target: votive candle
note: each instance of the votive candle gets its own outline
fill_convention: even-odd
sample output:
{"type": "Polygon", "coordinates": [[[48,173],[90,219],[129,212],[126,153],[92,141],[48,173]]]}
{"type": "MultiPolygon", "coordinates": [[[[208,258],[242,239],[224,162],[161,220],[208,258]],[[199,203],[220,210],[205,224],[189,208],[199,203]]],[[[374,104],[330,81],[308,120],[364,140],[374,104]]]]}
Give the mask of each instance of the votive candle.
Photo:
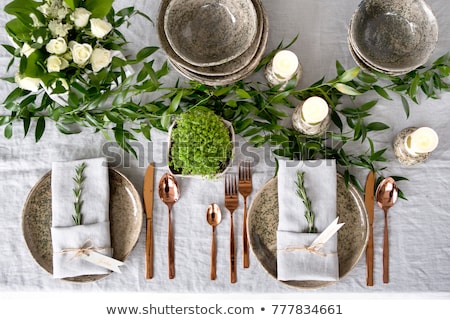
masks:
{"type": "Polygon", "coordinates": [[[285,80],[291,79],[296,73],[298,69],[299,65],[299,61],[297,55],[291,51],[287,50],[282,50],[277,52],[274,57],[272,63],[272,70],[278,78],[285,80]]]}
{"type": "Polygon", "coordinates": [[[317,96],[313,96],[305,100],[302,107],[302,117],[307,123],[311,124],[315,124],[319,123],[324,120],[327,116],[329,112],[329,107],[326,101],[322,98],[317,96]]]}
{"type": "Polygon", "coordinates": [[[407,137],[405,142],[406,144],[406,149],[410,152],[414,154],[420,154],[429,153],[433,151],[437,147],[439,140],[437,133],[431,128],[427,127],[421,127],[414,131],[407,137]]]}

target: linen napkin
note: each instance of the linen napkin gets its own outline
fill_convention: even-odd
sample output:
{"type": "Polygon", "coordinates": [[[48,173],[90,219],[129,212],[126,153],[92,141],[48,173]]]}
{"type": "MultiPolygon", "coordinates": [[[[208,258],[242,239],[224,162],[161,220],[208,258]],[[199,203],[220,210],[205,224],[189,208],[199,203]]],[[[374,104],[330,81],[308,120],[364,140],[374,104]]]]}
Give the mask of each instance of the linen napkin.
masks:
{"type": "Polygon", "coordinates": [[[334,234],[316,253],[306,250],[318,236],[322,232],[336,219],[336,164],[334,159],[326,159],[322,160],[296,161],[279,160],[278,183],[279,221],[277,232],[277,278],[282,281],[293,280],[311,280],[334,281],[339,278],[337,247],[337,234],[334,234]],[[311,201],[312,209],[315,214],[315,224],[318,233],[305,233],[307,222],[304,216],[305,208],[303,203],[297,194],[297,174],[299,170],[305,172],[304,179],[304,184],[308,197],[311,201]]]}
{"type": "Polygon", "coordinates": [[[103,255],[112,256],[109,217],[109,178],[106,158],[99,158],[61,162],[53,162],[52,167],[51,185],[52,193],[52,226],[51,230],[53,250],[53,277],[59,278],[73,277],[83,275],[103,274],[110,273],[108,269],[91,263],[79,258],[79,248],[89,248],[103,255]],[[72,218],[75,213],[73,204],[75,200],[73,190],[75,186],[73,179],[77,165],[86,164],[83,175],[85,179],[82,185],[82,193],[81,198],[83,202],[81,211],[83,215],[81,225],[75,225],[72,218]]]}

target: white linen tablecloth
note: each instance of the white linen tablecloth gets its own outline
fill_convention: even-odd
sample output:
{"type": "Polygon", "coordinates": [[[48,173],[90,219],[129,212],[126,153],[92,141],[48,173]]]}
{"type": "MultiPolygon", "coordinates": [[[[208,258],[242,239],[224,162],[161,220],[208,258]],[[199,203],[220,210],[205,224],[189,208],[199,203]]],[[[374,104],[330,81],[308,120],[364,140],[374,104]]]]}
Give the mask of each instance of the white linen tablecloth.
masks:
{"type": "MultiPolygon", "coordinates": [[[[125,174],[141,193],[146,166],[152,161],[156,164],[155,182],[167,169],[167,134],[153,129],[151,142],[140,136],[133,144],[137,149],[139,160],[123,153],[115,143],[105,140],[102,134],[86,128],[81,134],[69,136],[61,135],[51,122],[47,122],[45,134],[39,143],[35,143],[32,133],[23,139],[22,124],[14,124],[12,139],[0,138],[0,292],[60,292],[128,292],[169,293],[234,293],[289,294],[295,297],[324,297],[335,294],[356,293],[360,296],[378,294],[382,297],[411,294],[418,298],[429,295],[449,298],[450,288],[450,195],[450,172],[448,165],[450,158],[450,93],[443,93],[439,100],[428,100],[422,97],[420,105],[411,105],[411,115],[407,120],[400,99],[389,101],[373,95],[364,95],[367,101],[376,98],[380,101],[371,111],[371,120],[384,122],[390,126],[389,130],[371,135],[376,148],[387,148],[386,156],[390,161],[384,174],[409,177],[409,181],[399,183],[409,201],[400,200],[389,212],[390,238],[390,284],[382,285],[383,212],[375,207],[374,239],[375,243],[375,286],[368,288],[366,284],[366,268],[364,255],[351,273],[338,283],[322,289],[305,291],[286,286],[268,275],[251,252],[249,269],[242,269],[241,235],[243,210],[241,206],[234,216],[237,247],[238,280],[236,284],[229,283],[229,215],[224,208],[223,220],[217,229],[217,281],[209,280],[211,227],[206,223],[206,208],[212,201],[223,205],[223,181],[214,182],[188,178],[180,180],[181,197],[173,209],[175,241],[176,278],[169,281],[167,271],[167,208],[155,195],[153,224],[155,249],[154,276],[153,280],[145,280],[144,271],[145,226],[136,246],[121,268],[122,274],[113,274],[99,281],[80,285],[54,279],[34,261],[25,243],[21,227],[21,211],[27,196],[33,186],[51,167],[51,162],[105,156],[111,164],[125,174]],[[406,126],[429,126],[437,130],[441,143],[426,163],[411,167],[402,166],[394,158],[392,142],[396,134],[406,126]]],[[[329,80],[335,76],[335,63],[338,59],[346,69],[356,66],[347,47],[347,31],[351,16],[360,0],[287,0],[281,1],[263,0],[270,22],[267,52],[273,50],[282,39],[286,45],[298,34],[298,39],[290,49],[297,53],[303,66],[303,76],[298,87],[308,86],[324,76],[329,80]]],[[[235,173],[240,159],[249,156],[255,163],[253,178],[254,191],[249,199],[275,174],[275,163],[269,147],[255,149],[238,137],[238,147],[233,169],[235,173]]],[[[127,49],[134,54],[145,45],[159,45],[156,29],[138,17],[133,17],[132,26],[122,31],[130,42],[127,49]]],[[[439,22],[440,34],[438,46],[433,55],[433,60],[450,50],[450,2],[446,0],[428,0],[439,22]]],[[[159,1],[116,0],[115,7],[121,8],[133,5],[156,20],[159,1]]],[[[3,27],[10,17],[0,11],[0,43],[9,43],[3,27]]],[[[10,59],[6,51],[0,48],[0,68],[3,77],[10,59]]],[[[172,70],[165,82],[167,86],[179,79],[182,83],[185,79],[172,70]]],[[[155,55],[155,66],[160,66],[167,59],[161,48],[155,55]]],[[[12,88],[6,81],[0,81],[0,96],[5,97],[12,88]]],[[[367,172],[355,169],[353,173],[364,183],[367,172]]],[[[357,142],[348,147],[361,152],[363,147],[357,142]]],[[[262,71],[252,78],[263,82],[262,71]]],[[[2,8],[9,1],[1,0],[2,8]]]]}

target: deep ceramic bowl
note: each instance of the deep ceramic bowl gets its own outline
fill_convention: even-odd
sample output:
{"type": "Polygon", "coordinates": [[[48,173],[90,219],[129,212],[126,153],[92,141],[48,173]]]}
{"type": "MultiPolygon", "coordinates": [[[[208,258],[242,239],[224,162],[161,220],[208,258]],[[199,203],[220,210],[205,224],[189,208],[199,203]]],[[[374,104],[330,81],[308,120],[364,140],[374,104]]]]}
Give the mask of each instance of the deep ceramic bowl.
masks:
{"type": "Polygon", "coordinates": [[[254,6],[257,14],[258,23],[258,27],[256,35],[250,47],[243,53],[234,59],[219,65],[203,67],[191,64],[178,56],[169,43],[164,30],[164,17],[167,7],[171,0],[162,0],[159,8],[157,25],[158,29],[158,35],[161,46],[166,53],[170,60],[186,70],[200,75],[217,77],[218,76],[225,76],[236,73],[244,68],[254,60],[259,48],[263,34],[264,28],[264,22],[266,13],[260,0],[251,0],[254,6]]]}
{"type": "Polygon", "coordinates": [[[426,63],[434,50],[438,39],[438,26],[437,21],[429,5],[424,0],[363,0],[355,11],[351,19],[349,39],[355,52],[366,64],[383,71],[399,73],[406,73],[426,63]]]}
{"type": "Polygon", "coordinates": [[[246,51],[251,45],[256,35],[258,27],[257,13],[251,0],[171,0],[167,7],[164,18],[164,30],[168,41],[173,49],[178,55],[191,64],[204,67],[217,65],[225,63],[237,57],[246,51]]]}
{"type": "Polygon", "coordinates": [[[207,85],[214,86],[223,86],[231,84],[235,82],[243,79],[252,74],[257,67],[261,60],[264,54],[266,48],[268,37],[268,18],[266,14],[264,14],[263,27],[262,37],[260,42],[256,53],[253,57],[251,61],[243,68],[236,72],[221,76],[214,76],[201,74],[188,70],[174,60],[169,57],[169,61],[170,61],[174,69],[178,71],[182,75],[191,80],[194,80],[207,85]]]}

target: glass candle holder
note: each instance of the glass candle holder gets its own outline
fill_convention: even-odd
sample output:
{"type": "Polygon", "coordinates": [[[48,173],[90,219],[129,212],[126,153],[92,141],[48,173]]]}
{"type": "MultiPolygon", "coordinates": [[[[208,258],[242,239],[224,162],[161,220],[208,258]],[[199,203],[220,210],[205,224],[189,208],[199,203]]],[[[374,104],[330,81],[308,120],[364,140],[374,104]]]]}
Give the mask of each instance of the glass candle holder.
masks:
{"type": "Polygon", "coordinates": [[[297,85],[302,75],[302,67],[299,61],[297,56],[292,52],[288,50],[282,50],[276,53],[274,57],[266,66],[264,75],[269,84],[273,86],[280,85],[280,90],[284,90],[291,79],[295,79],[295,86],[297,85]]]}
{"type": "Polygon", "coordinates": [[[329,127],[331,123],[331,118],[330,109],[328,105],[324,99],[320,97],[310,97],[303,102],[298,105],[294,110],[292,117],[292,123],[295,130],[303,134],[311,136],[319,136],[325,133],[329,127]]]}
{"type": "Polygon", "coordinates": [[[438,137],[436,133],[433,129],[426,127],[409,127],[402,130],[396,137],[393,144],[395,156],[401,164],[408,165],[415,165],[426,161],[438,144],[438,137]]]}

